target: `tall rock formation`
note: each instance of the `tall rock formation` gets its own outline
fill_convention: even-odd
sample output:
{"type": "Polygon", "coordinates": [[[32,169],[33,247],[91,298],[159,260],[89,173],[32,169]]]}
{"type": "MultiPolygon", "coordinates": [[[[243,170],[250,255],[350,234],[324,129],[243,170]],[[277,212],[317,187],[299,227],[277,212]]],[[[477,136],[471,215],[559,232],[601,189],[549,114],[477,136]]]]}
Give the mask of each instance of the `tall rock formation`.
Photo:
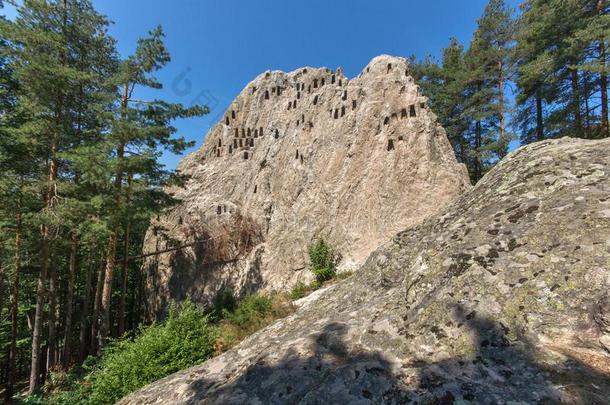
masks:
{"type": "Polygon", "coordinates": [[[543,403],[608,404],[610,389],[610,139],[595,141],[564,139],[532,144],[507,156],[471,190],[436,215],[400,233],[374,252],[355,275],[322,291],[314,301],[306,297],[296,313],[255,334],[231,350],[196,367],[165,378],[124,399],[121,404],[171,403],[176,404],[305,404],[333,403],[348,404],[441,404],[464,403],[489,404],[543,403]]]}
{"type": "Polygon", "coordinates": [[[170,299],[180,300],[188,296],[199,302],[209,302],[220,288],[229,288],[240,294],[253,290],[289,288],[298,281],[309,281],[307,249],[314,239],[324,237],[342,254],[341,269],[355,269],[382,242],[401,229],[419,222],[434,213],[470,187],[465,167],[457,162],[446,136],[409,73],[406,61],[401,58],[381,56],[374,58],[356,78],[349,80],[341,72],[322,68],[302,68],[290,73],[276,71],[264,73],[248,84],[230,106],[221,121],[210,130],[201,149],[187,157],[179,165],[179,171],[192,177],[185,188],[172,190],[184,202],[170,213],[154,221],[145,241],[144,254],[177,249],[149,257],[144,264],[151,313],[159,314],[170,299]]]}

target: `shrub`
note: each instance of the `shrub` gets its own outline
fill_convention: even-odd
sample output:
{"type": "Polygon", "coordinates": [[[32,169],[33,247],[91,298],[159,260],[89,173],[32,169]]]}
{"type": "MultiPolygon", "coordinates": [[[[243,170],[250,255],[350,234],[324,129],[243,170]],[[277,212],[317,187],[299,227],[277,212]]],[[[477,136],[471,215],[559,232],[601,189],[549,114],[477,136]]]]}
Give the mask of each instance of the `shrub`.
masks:
{"type": "Polygon", "coordinates": [[[322,239],[321,239],[309,247],[309,254],[312,270],[318,283],[322,283],[333,278],[336,273],[335,253],[329,244],[322,239]]]}
{"type": "Polygon", "coordinates": [[[210,325],[208,318],[188,300],[180,305],[172,305],[169,312],[169,317],[164,323],[152,325],[141,329],[139,335],[133,340],[125,338],[110,343],[104,350],[98,363],[91,368],[89,374],[70,391],[60,392],[48,398],[49,404],[112,404],[127,394],[151,382],[177,371],[200,363],[213,355],[214,343],[218,330],[210,325]]]}
{"type": "Polygon", "coordinates": [[[289,298],[292,300],[297,300],[304,297],[305,296],[309,293],[309,289],[308,286],[301,282],[298,282],[296,286],[293,288],[289,294],[289,298]]]}
{"type": "Polygon", "coordinates": [[[136,338],[132,339],[122,338],[109,344],[99,357],[89,357],[82,366],[84,373],[70,373],[51,376],[54,384],[49,384],[48,396],[33,395],[26,398],[25,403],[34,405],[77,404],[87,405],[110,404],[147,384],[177,371],[200,363],[229,348],[246,337],[276,320],[292,313],[294,309],[284,294],[273,294],[266,296],[256,294],[247,297],[238,303],[230,293],[222,292],[216,302],[220,306],[207,315],[189,301],[170,307],[168,319],[163,323],[141,328],[136,338]]]}
{"type": "Polygon", "coordinates": [[[208,317],[198,310],[192,302],[187,301],[179,305],[171,305],[168,319],[162,324],[150,326],[144,329],[141,334],[132,341],[126,340],[119,341],[104,353],[99,372],[93,375],[92,383],[95,389],[91,399],[102,401],[114,402],[124,395],[158,379],[180,370],[202,362],[213,355],[216,330],[209,325],[208,317]]]}
{"type": "Polygon", "coordinates": [[[211,313],[211,317],[215,320],[219,320],[225,317],[226,314],[235,311],[238,305],[237,301],[233,293],[230,289],[222,288],[216,295],[214,299],[211,313]]]}
{"type": "Polygon", "coordinates": [[[284,294],[273,293],[267,296],[257,294],[248,296],[241,301],[235,311],[231,312],[225,311],[225,318],[220,322],[219,329],[219,338],[217,342],[217,351],[226,350],[253,333],[278,319],[287,316],[295,310],[284,294]]]}
{"type": "Polygon", "coordinates": [[[270,298],[262,295],[255,294],[247,297],[242,301],[240,303],[234,312],[226,313],[224,318],[229,322],[237,326],[244,328],[249,326],[258,322],[260,318],[270,312],[272,307],[272,302],[270,298]]]}

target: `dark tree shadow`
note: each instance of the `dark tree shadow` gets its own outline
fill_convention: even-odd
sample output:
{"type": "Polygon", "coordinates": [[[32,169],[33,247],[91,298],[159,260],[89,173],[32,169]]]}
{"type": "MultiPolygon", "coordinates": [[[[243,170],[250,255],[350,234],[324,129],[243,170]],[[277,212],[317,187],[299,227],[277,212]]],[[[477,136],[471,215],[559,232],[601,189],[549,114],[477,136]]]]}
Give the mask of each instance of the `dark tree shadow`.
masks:
{"type": "Polygon", "coordinates": [[[561,403],[608,404],[610,396],[610,383],[608,376],[574,358],[551,366],[537,360],[532,345],[524,338],[512,343],[507,338],[507,327],[457,305],[453,310],[454,319],[463,333],[470,333],[474,340],[472,352],[463,358],[454,358],[439,362],[414,361],[397,367],[380,352],[365,351],[358,347],[346,345],[344,338],[348,330],[344,323],[331,323],[311,339],[311,351],[306,357],[291,350],[279,360],[267,365],[264,358],[250,366],[232,382],[216,381],[201,377],[190,384],[189,390],[193,395],[185,404],[412,404],[442,404],[465,403],[488,404],[509,403],[544,404],[561,403]]]}

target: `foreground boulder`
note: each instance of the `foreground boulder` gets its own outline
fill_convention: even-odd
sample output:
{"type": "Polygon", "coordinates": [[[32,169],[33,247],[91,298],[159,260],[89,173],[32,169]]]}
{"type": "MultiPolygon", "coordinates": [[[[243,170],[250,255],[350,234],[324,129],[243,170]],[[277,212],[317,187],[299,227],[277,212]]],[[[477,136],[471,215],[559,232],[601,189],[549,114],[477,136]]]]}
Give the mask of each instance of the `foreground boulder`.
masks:
{"type": "Polygon", "coordinates": [[[221,356],[152,384],[122,400],[122,404],[163,403],[197,404],[376,403],[483,403],[607,403],[610,393],[610,140],[593,141],[563,139],[531,144],[505,157],[476,187],[429,220],[400,233],[373,253],[354,276],[321,292],[316,300],[309,300],[293,315],[257,333],[221,356]]]}
{"type": "Polygon", "coordinates": [[[183,203],[171,212],[153,222],[144,242],[144,254],[151,254],[144,263],[148,304],[152,316],[162,313],[170,300],[180,301],[188,296],[200,303],[209,303],[220,289],[229,289],[240,295],[258,290],[287,289],[299,282],[310,282],[307,249],[314,239],[324,237],[342,254],[341,270],[358,269],[371,252],[397,232],[419,222],[436,212],[470,187],[466,168],[457,162],[446,136],[409,73],[406,59],[382,55],[372,60],[357,78],[349,79],[340,72],[324,68],[302,68],[289,73],[276,71],[264,73],[247,85],[208,134],[200,150],[186,157],[179,165],[179,171],[191,177],[185,188],[173,190],[183,203]]]}

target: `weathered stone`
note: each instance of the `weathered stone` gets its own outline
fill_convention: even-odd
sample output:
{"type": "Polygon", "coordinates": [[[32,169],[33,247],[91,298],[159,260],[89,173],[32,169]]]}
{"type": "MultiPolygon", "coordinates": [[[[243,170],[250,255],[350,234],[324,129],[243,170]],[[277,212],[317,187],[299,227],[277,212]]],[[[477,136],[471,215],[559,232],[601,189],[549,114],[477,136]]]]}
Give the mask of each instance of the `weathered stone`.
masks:
{"type": "Polygon", "coordinates": [[[610,287],[610,218],[604,215],[610,204],[610,139],[595,141],[560,139],[528,145],[509,155],[472,189],[433,217],[396,235],[372,254],[361,269],[351,277],[321,292],[317,299],[303,303],[294,314],[249,337],[233,349],[205,363],[159,381],[124,399],[121,404],[164,403],[194,404],[375,403],[459,403],[465,401],[482,404],[535,403],[606,403],[610,395],[610,356],[607,352],[607,294],[610,287]],[[526,280],[507,281],[506,273],[521,270],[526,280]],[[524,215],[513,217],[519,209],[524,215]],[[575,204],[576,197],[585,197],[575,204]]]}
{"type": "Polygon", "coordinates": [[[607,293],[597,303],[595,311],[594,318],[598,325],[602,333],[610,334],[610,297],[607,293]]]}
{"type": "Polygon", "coordinates": [[[381,56],[372,60],[359,76],[349,80],[341,72],[322,68],[303,68],[290,73],[266,72],[247,85],[230,106],[218,124],[210,130],[201,149],[185,158],[179,165],[179,171],[192,177],[185,188],[172,190],[184,202],[167,215],[153,222],[144,244],[144,254],[184,245],[189,247],[147,258],[144,267],[151,313],[160,313],[170,299],[181,300],[189,295],[197,302],[209,302],[220,288],[227,287],[240,294],[259,289],[288,289],[299,281],[310,282],[307,248],[315,238],[325,237],[342,255],[340,270],[357,269],[372,251],[397,232],[433,214],[470,187],[464,166],[457,163],[446,136],[408,72],[408,65],[403,58],[381,56]]]}

